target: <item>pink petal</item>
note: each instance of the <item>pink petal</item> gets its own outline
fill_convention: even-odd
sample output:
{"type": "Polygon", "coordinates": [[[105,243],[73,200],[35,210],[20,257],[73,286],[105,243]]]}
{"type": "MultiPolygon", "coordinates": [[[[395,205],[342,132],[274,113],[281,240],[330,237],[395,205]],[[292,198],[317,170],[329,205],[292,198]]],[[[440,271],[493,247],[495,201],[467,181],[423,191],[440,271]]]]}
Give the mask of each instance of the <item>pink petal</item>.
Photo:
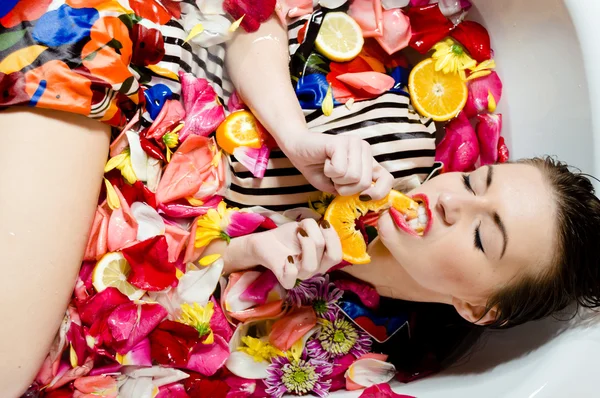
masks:
{"type": "Polygon", "coordinates": [[[97,319],[112,312],[116,308],[123,304],[129,303],[130,299],[122,293],[116,288],[109,287],[102,291],[92,296],[85,302],[78,305],[79,313],[82,321],[84,325],[89,326],[97,319]]]}
{"type": "Polygon", "coordinates": [[[257,271],[246,271],[239,273],[232,273],[229,277],[229,283],[223,295],[224,307],[227,311],[234,312],[242,311],[250,308],[256,305],[256,302],[249,300],[245,300],[241,297],[247,289],[261,276],[261,273],[257,271]]]}
{"type": "Polygon", "coordinates": [[[382,22],[382,8],[380,0],[353,0],[350,5],[348,13],[359,25],[363,32],[363,37],[372,37],[381,36],[383,31],[382,22]]]}
{"type": "Polygon", "coordinates": [[[115,342],[113,345],[117,352],[121,354],[126,354],[141,341],[146,338],[151,331],[168,315],[166,310],[158,304],[137,304],[132,302],[120,306],[112,312],[108,319],[108,325],[115,342]]]}
{"type": "Polygon", "coordinates": [[[215,340],[213,344],[208,344],[198,343],[192,350],[188,360],[187,369],[197,372],[205,376],[213,376],[217,371],[223,367],[229,356],[229,349],[228,344],[223,337],[215,333],[214,338],[215,340]]]}
{"type": "Polygon", "coordinates": [[[468,118],[472,118],[478,114],[486,112],[494,112],[497,105],[501,98],[503,86],[498,74],[494,71],[489,75],[469,81],[468,86],[469,90],[468,99],[464,109],[464,112],[468,118]]]}
{"type": "Polygon", "coordinates": [[[277,319],[281,317],[285,312],[284,304],[284,300],[278,300],[262,305],[258,306],[245,310],[237,312],[230,312],[229,316],[241,322],[252,322],[269,319],[277,319]]]}
{"type": "Polygon", "coordinates": [[[391,55],[405,48],[409,45],[412,36],[412,32],[410,24],[410,19],[399,9],[391,9],[383,12],[382,24],[383,28],[383,35],[380,37],[376,37],[377,41],[386,52],[391,55]]]}
{"type": "Polygon", "coordinates": [[[214,297],[211,297],[211,301],[213,302],[214,306],[214,312],[211,318],[210,322],[210,326],[214,333],[224,338],[226,342],[230,341],[233,335],[233,331],[221,307],[214,297]]]}
{"type": "Polygon", "coordinates": [[[132,214],[128,204],[119,189],[115,186],[115,190],[119,198],[121,208],[113,210],[108,223],[108,238],[107,240],[108,250],[112,252],[117,251],[123,248],[136,240],[138,225],[132,214]]]}
{"type": "Polygon", "coordinates": [[[81,325],[71,321],[71,325],[67,334],[67,338],[70,344],[72,349],[76,356],[76,361],[78,366],[82,366],[87,358],[88,349],[86,341],[84,335],[83,330],[81,325]]]}
{"type": "MultiPolygon", "coordinates": [[[[257,389],[258,385],[263,383],[259,380],[253,380],[240,377],[233,374],[229,374],[225,379],[225,381],[230,388],[227,398],[248,398],[253,396],[257,389]]],[[[260,395],[263,396],[268,396],[266,395],[260,395]]]]}
{"type": "Polygon", "coordinates": [[[261,215],[256,213],[248,212],[234,211],[230,217],[230,222],[226,230],[226,232],[231,238],[247,235],[255,231],[264,221],[265,217],[261,215]]]}
{"type": "Polygon", "coordinates": [[[263,178],[267,167],[270,153],[270,149],[265,145],[260,148],[253,148],[241,146],[234,149],[233,156],[257,178],[263,178]]]}
{"type": "Polygon", "coordinates": [[[480,148],[480,161],[482,166],[494,164],[498,161],[498,145],[502,127],[502,114],[484,114],[482,115],[478,115],[479,123],[477,124],[476,131],[480,148]]]}
{"type": "Polygon", "coordinates": [[[218,150],[213,138],[209,138],[196,135],[193,135],[181,145],[177,151],[175,152],[171,161],[168,165],[160,182],[156,194],[156,198],[159,203],[168,203],[180,199],[188,197],[195,197],[199,199],[204,199],[196,195],[203,185],[215,182],[215,191],[205,197],[213,196],[224,183],[224,158],[223,156],[216,168],[212,163],[218,150]]]}
{"type": "Polygon", "coordinates": [[[261,275],[251,283],[245,291],[240,295],[240,299],[247,301],[251,301],[261,305],[266,303],[270,297],[270,293],[277,287],[280,286],[276,277],[270,270],[261,273],[261,275]]]}
{"type": "Polygon", "coordinates": [[[424,6],[430,4],[430,0],[410,0],[410,5],[413,7],[417,7],[424,6]]]}
{"type": "Polygon", "coordinates": [[[109,214],[102,206],[98,206],[95,215],[85,252],[84,256],[84,260],[91,260],[98,261],[108,250],[108,232],[109,214]]]}
{"type": "Polygon", "coordinates": [[[186,113],[185,124],[179,135],[180,141],[184,141],[191,135],[207,136],[214,131],[225,119],[224,107],[220,104],[216,93],[213,88],[207,80],[202,78],[197,78],[193,75],[188,73],[180,72],[180,81],[182,85],[182,99],[186,113]]]}
{"type": "Polygon", "coordinates": [[[162,139],[163,136],[174,128],[186,117],[186,113],[181,104],[180,101],[174,100],[167,100],[164,104],[159,114],[146,133],[146,138],[152,138],[158,141],[162,139]]]}
{"type": "Polygon", "coordinates": [[[275,10],[281,22],[285,26],[287,26],[289,19],[293,19],[299,17],[309,14],[313,13],[313,0],[277,0],[277,4],[275,10]]]}
{"type": "Polygon", "coordinates": [[[413,396],[404,395],[400,394],[396,394],[387,383],[382,383],[366,388],[359,398],[416,398],[413,396]]]}
{"type": "MultiPolygon", "coordinates": [[[[107,391],[113,391],[114,389],[115,397],[118,390],[117,381],[115,377],[103,375],[98,376],[89,376],[80,378],[74,381],[74,386],[79,392],[87,394],[92,394],[107,391]]],[[[96,398],[101,395],[95,394],[96,398]]],[[[102,395],[103,398],[106,395],[102,395]]]]}
{"type": "Polygon", "coordinates": [[[75,367],[76,368],[70,368],[70,366],[65,363],[61,364],[61,367],[57,375],[48,386],[47,391],[55,390],[81,377],[86,376],[90,372],[92,368],[94,363],[92,358],[88,358],[84,365],[75,367]]]}
{"type": "MultiPolygon", "coordinates": [[[[204,202],[204,205],[200,206],[193,206],[184,200],[177,200],[179,201],[159,205],[159,210],[163,212],[166,215],[173,218],[195,218],[206,214],[210,208],[216,209],[223,198],[220,196],[216,195],[204,202]]],[[[195,238],[195,230],[191,235],[195,238]]]]}
{"type": "Polygon", "coordinates": [[[168,256],[169,262],[175,262],[179,257],[189,238],[190,233],[184,230],[173,224],[167,223],[165,226],[165,236],[167,241],[168,247],[168,256]]]}
{"type": "Polygon", "coordinates": [[[473,128],[463,112],[461,112],[458,117],[447,124],[445,130],[446,132],[444,137],[438,145],[436,149],[436,161],[440,161],[444,163],[444,170],[448,172],[457,171],[464,172],[473,170],[476,162],[479,156],[479,144],[477,140],[476,134],[473,128]]]}
{"type": "Polygon", "coordinates": [[[173,384],[161,387],[158,394],[153,398],[190,398],[186,392],[185,387],[181,384],[173,384]]]}
{"type": "Polygon", "coordinates": [[[152,366],[151,351],[150,341],[147,337],[137,344],[127,353],[123,356],[122,365],[127,366],[152,366]]]}
{"type": "Polygon", "coordinates": [[[316,325],[317,321],[316,315],[312,307],[299,307],[301,308],[296,308],[273,324],[269,339],[270,343],[282,351],[287,351],[310,330],[316,325]]]}
{"type": "Polygon", "coordinates": [[[134,130],[135,125],[139,122],[139,114],[137,111],[130,121],[121,131],[118,137],[111,142],[110,149],[110,158],[114,157],[122,153],[124,149],[128,148],[128,141],[126,136],[126,132],[130,130],[134,130]]]}
{"type": "Polygon", "coordinates": [[[345,388],[346,384],[345,372],[349,367],[356,359],[352,354],[348,354],[334,360],[333,367],[333,371],[331,375],[326,379],[332,381],[332,385],[330,391],[335,391],[340,389],[345,388]]]}
{"type": "Polygon", "coordinates": [[[235,90],[230,97],[227,104],[228,111],[231,113],[235,112],[235,111],[247,109],[246,105],[245,104],[241,99],[238,94],[235,90]]]}
{"type": "Polygon", "coordinates": [[[375,288],[368,284],[362,281],[345,279],[343,279],[334,281],[335,286],[341,290],[345,291],[349,291],[355,294],[361,300],[362,304],[371,309],[376,309],[379,307],[380,297],[375,288]]]}
{"type": "Polygon", "coordinates": [[[386,92],[394,86],[395,82],[391,76],[378,72],[358,72],[356,73],[347,73],[337,76],[338,80],[354,88],[363,90],[373,95],[377,96],[386,92]]]}

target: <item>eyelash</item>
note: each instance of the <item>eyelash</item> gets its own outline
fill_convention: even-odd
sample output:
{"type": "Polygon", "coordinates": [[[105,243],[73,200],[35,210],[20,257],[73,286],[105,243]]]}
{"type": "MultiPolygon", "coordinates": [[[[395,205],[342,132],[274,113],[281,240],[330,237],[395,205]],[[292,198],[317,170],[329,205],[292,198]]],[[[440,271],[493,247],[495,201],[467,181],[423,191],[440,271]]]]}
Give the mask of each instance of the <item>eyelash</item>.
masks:
{"type": "MultiPolygon", "coordinates": [[[[484,253],[485,253],[482,243],[481,237],[480,234],[480,228],[481,224],[475,229],[474,234],[474,244],[476,248],[484,253]]],[[[472,187],[470,180],[470,176],[466,174],[463,174],[462,179],[463,177],[463,183],[466,189],[474,195],[476,195],[472,187]]]]}

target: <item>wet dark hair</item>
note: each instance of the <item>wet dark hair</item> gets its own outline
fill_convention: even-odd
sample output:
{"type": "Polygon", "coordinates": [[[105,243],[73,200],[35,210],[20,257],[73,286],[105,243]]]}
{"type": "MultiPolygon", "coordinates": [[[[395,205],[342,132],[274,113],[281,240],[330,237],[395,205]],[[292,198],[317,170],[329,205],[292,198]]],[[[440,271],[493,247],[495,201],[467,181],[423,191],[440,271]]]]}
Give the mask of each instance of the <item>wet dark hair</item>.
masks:
{"type": "Polygon", "coordinates": [[[572,303],[576,303],[574,315],[579,307],[592,308],[600,307],[600,200],[594,195],[594,188],[587,175],[577,171],[573,171],[564,163],[549,157],[520,160],[516,163],[537,167],[544,175],[555,198],[557,223],[556,254],[550,267],[544,272],[538,275],[521,276],[519,280],[495,293],[488,301],[487,308],[497,308],[498,314],[494,323],[489,327],[506,328],[554,315],[564,310],[572,303]]]}

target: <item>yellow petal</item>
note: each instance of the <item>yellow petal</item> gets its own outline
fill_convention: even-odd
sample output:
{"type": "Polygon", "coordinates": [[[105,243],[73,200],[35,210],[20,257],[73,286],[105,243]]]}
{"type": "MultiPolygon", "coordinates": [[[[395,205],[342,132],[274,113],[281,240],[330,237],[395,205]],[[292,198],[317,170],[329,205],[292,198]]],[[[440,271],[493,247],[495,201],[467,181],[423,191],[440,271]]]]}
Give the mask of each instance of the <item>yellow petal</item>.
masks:
{"type": "Polygon", "coordinates": [[[198,207],[204,205],[204,202],[201,200],[197,199],[193,197],[187,197],[186,199],[190,205],[198,207]]]}
{"type": "Polygon", "coordinates": [[[185,274],[178,268],[176,268],[176,276],[178,280],[182,278],[181,277],[185,274]]]}
{"type": "Polygon", "coordinates": [[[203,342],[203,344],[207,344],[207,345],[215,343],[214,342],[214,334],[212,330],[211,330],[208,336],[203,342]]]}
{"type": "Polygon", "coordinates": [[[137,180],[137,177],[129,159],[127,163],[124,167],[120,168],[121,173],[128,183],[133,185],[137,180]]]}
{"type": "Polygon", "coordinates": [[[300,360],[304,347],[304,343],[302,339],[300,339],[290,348],[289,353],[291,354],[292,358],[298,361],[300,360]]]}
{"type": "Polygon", "coordinates": [[[39,55],[47,49],[47,47],[39,45],[35,45],[20,49],[10,54],[4,58],[0,64],[0,72],[6,74],[10,74],[19,71],[25,67],[33,63],[37,59],[39,55]]]}
{"type": "Polygon", "coordinates": [[[167,163],[170,163],[172,154],[173,153],[169,147],[167,147],[166,150],[166,157],[167,163]]]}
{"type": "Polygon", "coordinates": [[[202,257],[199,261],[199,265],[204,266],[204,267],[209,265],[213,263],[218,260],[221,256],[221,254],[217,254],[219,253],[215,254],[209,255],[202,257]]]}
{"type": "Polygon", "coordinates": [[[126,160],[128,154],[122,153],[112,158],[106,163],[104,171],[106,173],[120,166],[122,162],[126,160]]]}
{"type": "Polygon", "coordinates": [[[212,159],[211,164],[214,167],[218,167],[219,164],[221,160],[222,156],[222,152],[223,151],[219,150],[212,159]]]}
{"type": "Polygon", "coordinates": [[[174,72],[166,68],[156,65],[150,65],[145,67],[149,69],[158,75],[171,79],[178,81],[179,81],[179,76],[174,72]]]}
{"type": "Polygon", "coordinates": [[[186,43],[190,40],[202,33],[204,30],[204,28],[202,24],[200,23],[196,25],[190,30],[190,31],[188,35],[184,41],[184,43],[186,43]]]}
{"type": "Polygon", "coordinates": [[[483,70],[473,73],[472,72],[466,80],[468,80],[466,81],[473,80],[479,78],[484,77],[491,74],[491,71],[489,70],[483,70]]]}
{"type": "Polygon", "coordinates": [[[111,210],[119,209],[120,207],[120,201],[115,189],[113,185],[105,178],[104,177],[104,182],[106,187],[107,195],[107,202],[111,210]]]}
{"type": "Polygon", "coordinates": [[[78,359],[77,355],[74,349],[72,343],[70,346],[70,356],[69,354],[70,359],[70,363],[72,367],[73,368],[77,367],[78,359]]]}
{"type": "Polygon", "coordinates": [[[325,116],[329,116],[332,114],[334,107],[333,97],[331,84],[329,84],[328,90],[322,105],[322,111],[325,116]]]}
{"type": "Polygon", "coordinates": [[[497,105],[496,101],[490,90],[488,90],[488,111],[492,113],[495,112],[497,105]]]}
{"type": "Polygon", "coordinates": [[[242,21],[245,16],[244,14],[243,16],[234,22],[233,22],[229,28],[229,32],[233,32],[237,30],[239,27],[242,21]]]}
{"type": "Polygon", "coordinates": [[[181,130],[182,130],[185,124],[186,123],[182,122],[169,133],[174,134],[175,134],[179,132],[181,130]]]}

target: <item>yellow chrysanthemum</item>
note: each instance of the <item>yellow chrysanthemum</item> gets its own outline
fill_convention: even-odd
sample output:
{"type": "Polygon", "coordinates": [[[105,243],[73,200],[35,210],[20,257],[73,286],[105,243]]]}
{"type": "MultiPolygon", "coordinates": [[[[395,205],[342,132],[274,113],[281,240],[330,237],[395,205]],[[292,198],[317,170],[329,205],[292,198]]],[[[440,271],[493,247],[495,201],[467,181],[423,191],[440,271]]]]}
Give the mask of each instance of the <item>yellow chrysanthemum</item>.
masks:
{"type": "Polygon", "coordinates": [[[128,148],[120,154],[110,159],[107,163],[103,172],[107,173],[116,168],[120,171],[122,176],[126,179],[128,183],[133,184],[137,181],[137,177],[133,168],[131,161],[130,152],[128,148]]]}
{"type": "Polygon", "coordinates": [[[466,80],[466,75],[465,70],[475,67],[477,65],[476,61],[466,54],[463,47],[450,38],[448,38],[443,41],[437,43],[433,47],[435,51],[432,57],[435,62],[435,71],[441,71],[446,74],[451,73],[459,73],[460,77],[466,80]]]}
{"type": "Polygon", "coordinates": [[[214,305],[212,301],[209,301],[205,307],[201,306],[197,303],[193,303],[193,306],[189,304],[185,303],[181,305],[181,309],[182,313],[178,320],[179,322],[190,326],[196,329],[201,337],[208,335],[208,337],[202,342],[205,344],[212,344],[214,341],[214,335],[212,330],[210,327],[210,321],[214,313],[214,305]]]}
{"type": "Polygon", "coordinates": [[[172,154],[172,150],[179,145],[179,137],[178,132],[183,128],[184,124],[180,123],[174,130],[169,133],[165,134],[162,139],[167,149],[166,154],[167,162],[170,162],[172,154]]]}
{"type": "Polygon", "coordinates": [[[241,339],[245,346],[243,347],[238,347],[238,351],[244,352],[253,358],[257,362],[270,362],[274,358],[278,356],[286,356],[286,354],[272,345],[268,341],[264,341],[260,339],[249,336],[245,336],[241,339]]]}
{"type": "Polygon", "coordinates": [[[224,232],[229,223],[230,213],[239,209],[236,208],[227,209],[225,202],[221,201],[216,209],[209,209],[207,213],[198,220],[197,225],[195,247],[198,248],[207,246],[212,240],[219,238],[226,240],[229,240],[229,236],[224,232]]]}

